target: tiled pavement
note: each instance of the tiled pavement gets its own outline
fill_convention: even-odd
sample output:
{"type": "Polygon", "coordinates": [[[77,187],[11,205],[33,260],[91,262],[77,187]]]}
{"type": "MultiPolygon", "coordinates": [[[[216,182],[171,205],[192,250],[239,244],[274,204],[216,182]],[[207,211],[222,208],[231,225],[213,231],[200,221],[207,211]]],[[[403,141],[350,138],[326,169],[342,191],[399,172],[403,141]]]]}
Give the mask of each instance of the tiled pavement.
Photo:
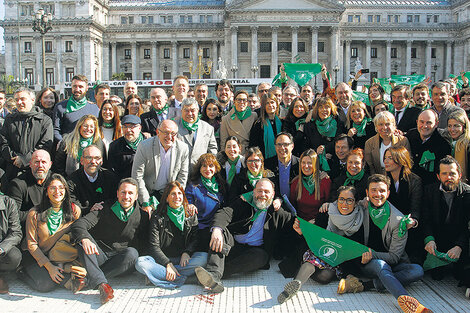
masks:
{"type": "MultiPolygon", "coordinates": [[[[281,306],[277,304],[277,297],[288,280],[283,278],[277,269],[275,261],[269,271],[259,271],[255,273],[222,281],[226,289],[224,293],[215,295],[206,293],[200,285],[188,284],[177,290],[166,290],[154,287],[145,286],[143,276],[138,273],[110,280],[115,292],[115,298],[102,307],[99,302],[98,291],[90,290],[74,295],[68,290],[59,289],[46,295],[33,291],[22,283],[13,280],[14,276],[8,276],[11,290],[10,295],[0,295],[0,313],[10,313],[45,312],[49,313],[84,312],[116,312],[203,313],[231,313],[258,312],[262,313],[279,312],[378,312],[382,313],[401,312],[392,296],[388,293],[366,292],[355,294],[336,295],[337,281],[327,285],[320,285],[312,281],[306,283],[296,297],[281,306]]],[[[408,291],[436,313],[470,313],[470,301],[464,297],[464,289],[456,286],[456,281],[449,279],[437,283],[426,276],[425,279],[408,287],[408,291]]]]}

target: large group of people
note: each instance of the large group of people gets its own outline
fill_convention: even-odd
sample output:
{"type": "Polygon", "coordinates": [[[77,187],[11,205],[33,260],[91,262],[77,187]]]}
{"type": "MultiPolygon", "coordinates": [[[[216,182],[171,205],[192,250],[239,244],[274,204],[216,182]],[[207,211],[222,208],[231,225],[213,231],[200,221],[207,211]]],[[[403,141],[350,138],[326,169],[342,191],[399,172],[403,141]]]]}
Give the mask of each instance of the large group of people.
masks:
{"type": "Polygon", "coordinates": [[[470,90],[465,75],[462,88],[456,88],[454,79],[427,84],[392,86],[389,96],[377,82],[369,86],[367,102],[355,101],[353,95],[360,73],[349,83],[340,82],[333,89],[323,68],[324,92],[315,94],[310,85],[298,86],[286,83],[276,87],[267,82],[259,84],[256,93],[240,90],[236,92],[228,80],[220,80],[215,86],[215,98],[210,98],[208,85],[197,84],[191,97],[188,77],[174,77],[171,98],[162,87],[150,90],[150,106],[139,97],[136,84],[130,81],[124,88],[125,100],[112,95],[109,85],[100,84],[94,88],[96,102],[87,101],[88,79],[80,74],[72,78],[70,98],[60,101],[54,89],[46,88],[37,95],[25,87],[14,92],[16,108],[9,113],[4,107],[5,93],[0,91],[1,120],[0,137],[1,196],[0,201],[0,294],[10,291],[3,272],[15,271],[19,279],[35,290],[46,293],[62,285],[75,293],[85,288],[98,289],[103,305],[115,296],[108,278],[136,271],[143,275],[147,284],[170,289],[181,287],[191,275],[214,294],[224,292],[223,278],[269,268],[271,259],[278,259],[280,272],[290,280],[278,298],[279,304],[290,300],[309,278],[324,285],[338,279],[337,294],[388,290],[405,312],[432,312],[404,289],[407,285],[421,279],[427,270],[436,281],[452,274],[465,289],[465,295],[470,298],[469,242],[470,174],[470,90]],[[300,219],[368,247],[361,256],[333,266],[307,246],[300,219]]]}

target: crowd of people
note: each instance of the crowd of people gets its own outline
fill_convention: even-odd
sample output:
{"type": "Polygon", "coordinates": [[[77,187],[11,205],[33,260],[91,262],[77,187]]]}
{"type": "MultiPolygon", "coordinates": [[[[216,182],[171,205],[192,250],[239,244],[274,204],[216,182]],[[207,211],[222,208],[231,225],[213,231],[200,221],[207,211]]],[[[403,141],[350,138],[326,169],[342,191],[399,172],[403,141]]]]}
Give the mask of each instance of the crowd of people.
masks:
{"type": "Polygon", "coordinates": [[[85,288],[98,289],[103,305],[115,296],[107,279],[137,270],[149,285],[170,289],[181,287],[191,275],[214,294],[224,292],[222,280],[231,276],[269,268],[271,259],[278,259],[280,272],[287,278],[293,278],[278,297],[279,304],[290,300],[309,278],[324,285],[339,279],[337,294],[387,290],[397,301],[404,312],[432,312],[404,289],[407,285],[421,279],[427,270],[434,280],[453,275],[470,299],[469,245],[470,171],[470,91],[465,75],[462,88],[457,88],[455,79],[425,84],[393,86],[389,95],[379,83],[369,85],[367,101],[355,101],[352,96],[360,74],[351,82],[330,87],[325,66],[322,71],[324,93],[315,93],[311,86],[258,84],[257,93],[234,89],[229,81],[221,80],[215,84],[215,98],[210,98],[207,84],[197,84],[190,95],[189,79],[183,75],[174,78],[171,98],[162,87],[150,90],[150,106],[139,97],[136,83],[130,82],[124,87],[125,100],[113,95],[108,85],[100,84],[94,87],[95,103],[87,101],[88,79],[80,74],[72,78],[72,97],[59,101],[56,91],[48,87],[37,94],[24,87],[14,93],[16,107],[9,112],[5,106],[5,93],[0,91],[0,163],[2,171],[0,205],[0,294],[10,291],[4,273],[14,271],[19,279],[35,290],[46,293],[62,285],[75,293],[85,288]],[[332,266],[308,247],[299,220],[304,220],[368,247],[360,257],[332,266]],[[287,208],[292,204],[295,214],[287,208]]]}

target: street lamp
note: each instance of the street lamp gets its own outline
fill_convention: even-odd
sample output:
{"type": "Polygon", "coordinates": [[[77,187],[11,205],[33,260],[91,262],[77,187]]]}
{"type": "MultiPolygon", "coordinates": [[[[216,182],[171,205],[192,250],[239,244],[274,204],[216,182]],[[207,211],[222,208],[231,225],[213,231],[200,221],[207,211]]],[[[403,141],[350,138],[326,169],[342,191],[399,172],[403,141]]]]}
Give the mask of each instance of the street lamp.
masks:
{"type": "Polygon", "coordinates": [[[37,31],[41,34],[42,44],[42,65],[43,79],[42,84],[45,88],[47,84],[46,79],[45,55],[45,34],[52,29],[51,23],[52,19],[52,13],[45,13],[44,9],[40,9],[35,15],[35,17],[33,20],[33,31],[37,31]]]}
{"type": "Polygon", "coordinates": [[[233,74],[233,78],[236,78],[235,75],[236,77],[236,73],[238,70],[239,69],[237,65],[233,65],[230,70],[231,70],[233,74]]]}
{"type": "Polygon", "coordinates": [[[339,68],[338,64],[336,64],[333,70],[334,70],[335,74],[335,86],[337,83],[337,74],[339,70],[339,68]]]}
{"type": "Polygon", "coordinates": [[[256,78],[256,73],[259,69],[259,67],[257,66],[253,66],[252,65],[251,70],[253,73],[253,78],[256,78]]]}
{"type": "Polygon", "coordinates": [[[204,64],[202,60],[203,56],[203,50],[204,49],[200,48],[197,50],[198,62],[193,71],[194,60],[190,60],[189,63],[189,70],[191,74],[198,73],[198,78],[200,79],[202,78],[204,74],[209,75],[210,75],[212,68],[212,60],[208,60],[206,64],[204,64]]]}

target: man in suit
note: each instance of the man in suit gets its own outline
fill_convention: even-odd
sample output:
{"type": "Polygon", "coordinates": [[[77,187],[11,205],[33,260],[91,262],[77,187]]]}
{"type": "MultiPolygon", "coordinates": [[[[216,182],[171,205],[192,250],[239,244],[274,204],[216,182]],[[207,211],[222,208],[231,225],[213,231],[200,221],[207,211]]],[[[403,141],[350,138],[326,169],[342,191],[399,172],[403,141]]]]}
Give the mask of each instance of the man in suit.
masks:
{"type": "Polygon", "coordinates": [[[344,124],[346,124],[348,111],[353,98],[352,99],[353,93],[351,87],[347,84],[343,82],[339,82],[341,83],[338,83],[335,89],[335,94],[337,99],[338,113],[340,121],[344,124]]]}
{"type": "Polygon", "coordinates": [[[174,98],[170,103],[170,107],[173,107],[179,110],[181,110],[183,100],[187,98],[187,96],[189,89],[189,81],[187,77],[182,75],[178,76],[176,76],[173,81],[173,85],[172,87],[173,93],[175,97],[174,98]]]}
{"type": "Polygon", "coordinates": [[[214,128],[206,122],[199,119],[199,107],[197,101],[191,98],[185,98],[182,103],[182,118],[177,120],[176,122],[178,126],[178,139],[187,144],[189,149],[190,159],[190,167],[196,164],[197,161],[202,154],[208,153],[217,154],[217,144],[214,133],[214,128]]]}
{"type": "Polygon", "coordinates": [[[411,93],[408,85],[397,85],[392,89],[391,94],[392,103],[395,111],[394,113],[396,121],[397,128],[404,133],[406,133],[411,129],[416,127],[417,120],[418,116],[421,112],[421,109],[409,106],[409,101],[411,98],[411,93]]]}
{"type": "Polygon", "coordinates": [[[179,115],[177,109],[173,107],[170,108],[167,102],[168,98],[166,92],[161,88],[153,88],[150,92],[150,100],[152,104],[152,107],[149,112],[147,112],[141,115],[142,127],[142,133],[147,139],[151,136],[155,136],[158,125],[164,120],[174,118],[179,115]]]}
{"type": "Polygon", "coordinates": [[[447,129],[447,124],[448,116],[453,112],[457,110],[463,110],[463,109],[453,104],[449,100],[450,96],[447,87],[445,83],[441,82],[436,82],[431,86],[432,102],[433,104],[431,108],[433,110],[438,114],[438,118],[439,122],[437,127],[440,129],[447,129]]]}
{"type": "Polygon", "coordinates": [[[177,140],[178,130],[177,124],[171,120],[165,120],[157,127],[157,136],[143,141],[139,145],[135,154],[132,169],[132,178],[136,179],[139,185],[139,200],[144,210],[150,214],[153,210],[149,202],[151,196],[155,196],[159,201],[162,193],[168,182],[176,180],[185,187],[188,178],[189,158],[189,148],[184,142],[177,140]]]}

